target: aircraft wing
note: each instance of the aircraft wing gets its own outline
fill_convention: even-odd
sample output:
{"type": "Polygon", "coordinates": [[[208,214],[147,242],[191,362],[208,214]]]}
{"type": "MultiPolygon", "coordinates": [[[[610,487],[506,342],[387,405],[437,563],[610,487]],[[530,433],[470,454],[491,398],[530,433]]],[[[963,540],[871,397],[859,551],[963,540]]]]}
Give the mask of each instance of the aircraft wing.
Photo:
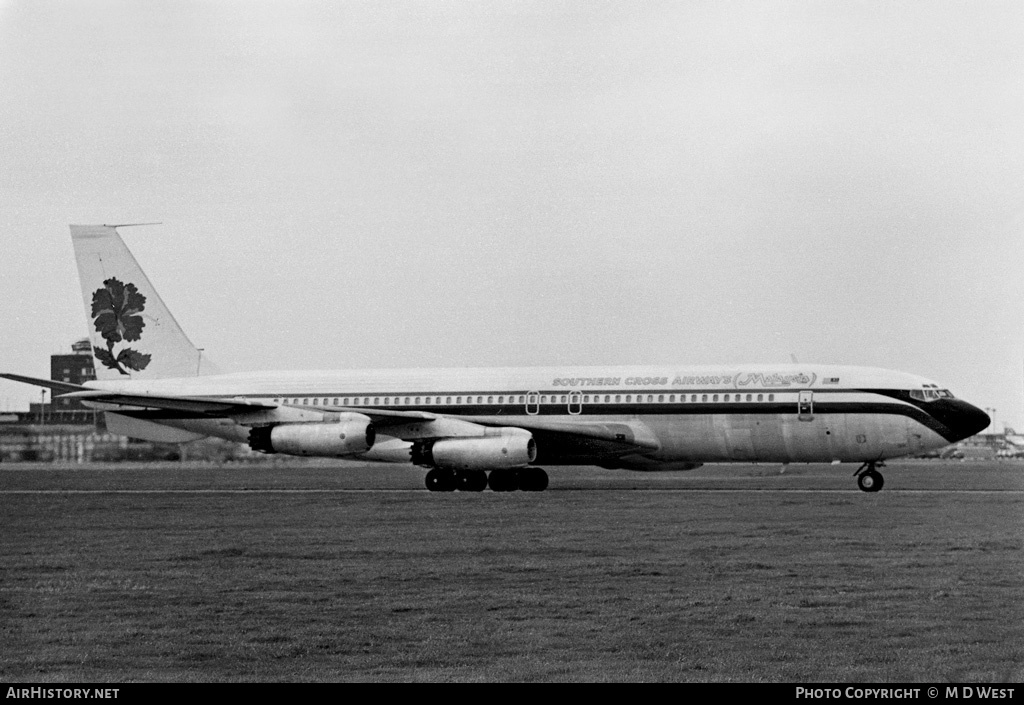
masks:
{"type": "MultiPolygon", "coordinates": [[[[375,425],[398,437],[425,438],[473,434],[450,433],[446,421],[455,420],[461,424],[494,427],[517,427],[531,432],[548,447],[555,445],[570,455],[617,454],[632,452],[657,450],[660,446],[654,434],[640,421],[606,422],[516,416],[464,417],[420,411],[385,410],[368,407],[332,407],[331,412],[356,413],[369,417],[375,425]]],[[[60,381],[3,373],[0,377],[48,388],[57,396],[147,410],[162,410],[196,418],[211,417],[244,417],[279,408],[278,404],[255,401],[243,398],[159,395],[140,392],[124,392],[96,389],[60,381]]],[[[322,407],[296,407],[305,410],[327,411],[322,407]]]]}
{"type": "MultiPolygon", "coordinates": [[[[57,396],[107,404],[170,411],[197,417],[240,417],[281,408],[279,404],[250,400],[245,398],[159,395],[139,392],[122,392],[92,389],[65,383],[55,383],[73,389],[57,396]]],[[[428,421],[439,417],[428,412],[383,410],[359,407],[331,408],[298,406],[294,408],[310,411],[351,412],[370,417],[377,426],[383,427],[415,421],[428,421]]]]}
{"type": "Polygon", "coordinates": [[[60,395],[61,398],[71,398],[85,401],[179,412],[201,416],[227,416],[277,408],[277,405],[253,401],[241,398],[220,398],[196,396],[168,396],[134,392],[130,393],[111,391],[86,389],[60,395]]]}
{"type": "MultiPolygon", "coordinates": [[[[646,425],[638,421],[609,422],[578,420],[555,420],[542,417],[510,416],[494,416],[482,417],[420,413],[433,418],[410,419],[399,417],[390,418],[383,424],[378,416],[374,421],[386,434],[408,441],[484,435],[484,427],[516,428],[528,431],[546,448],[556,450],[560,457],[592,457],[596,455],[617,455],[658,450],[660,445],[656,437],[646,425]]],[[[362,407],[358,412],[373,417],[379,412],[362,407]]]]}

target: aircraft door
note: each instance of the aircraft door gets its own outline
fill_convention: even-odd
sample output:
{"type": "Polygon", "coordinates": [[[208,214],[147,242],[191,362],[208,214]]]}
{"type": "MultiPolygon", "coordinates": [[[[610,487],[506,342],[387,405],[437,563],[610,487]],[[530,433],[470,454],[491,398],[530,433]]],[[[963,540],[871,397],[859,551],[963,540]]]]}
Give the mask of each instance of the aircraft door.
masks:
{"type": "Polygon", "coordinates": [[[798,416],[800,421],[809,421],[813,420],[813,392],[809,390],[802,390],[799,392],[798,405],[798,416]]]}
{"type": "Polygon", "coordinates": [[[526,404],[526,413],[529,415],[537,415],[539,412],[539,393],[534,391],[527,393],[526,404]]]}
{"type": "Polygon", "coordinates": [[[568,403],[568,413],[574,415],[580,414],[582,409],[582,392],[575,391],[570,393],[568,403]]]}

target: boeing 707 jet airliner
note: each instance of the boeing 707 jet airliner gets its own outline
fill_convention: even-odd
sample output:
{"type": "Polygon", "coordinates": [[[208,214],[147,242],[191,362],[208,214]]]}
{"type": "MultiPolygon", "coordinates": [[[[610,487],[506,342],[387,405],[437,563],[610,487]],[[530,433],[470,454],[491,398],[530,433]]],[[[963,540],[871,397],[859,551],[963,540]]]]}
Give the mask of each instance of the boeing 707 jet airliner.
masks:
{"type": "Polygon", "coordinates": [[[857,484],[866,493],[880,490],[884,481],[877,469],[883,460],[934,450],[977,433],[990,424],[988,415],[933,381],[907,373],[864,367],[796,364],[776,365],[585,367],[477,369],[405,369],[209,374],[201,355],[172,316],[113,225],[70,226],[98,379],[82,385],[5,373],[3,377],[52,389],[54,395],[80,399],[89,407],[105,411],[108,429],[113,433],[155,441],[182,443],[209,436],[245,443],[258,452],[416,464],[426,469],[425,484],[431,491],[541,491],[549,485],[543,465],[586,465],[633,470],[687,470],[705,463],[802,462],[858,463],[857,484]]]}

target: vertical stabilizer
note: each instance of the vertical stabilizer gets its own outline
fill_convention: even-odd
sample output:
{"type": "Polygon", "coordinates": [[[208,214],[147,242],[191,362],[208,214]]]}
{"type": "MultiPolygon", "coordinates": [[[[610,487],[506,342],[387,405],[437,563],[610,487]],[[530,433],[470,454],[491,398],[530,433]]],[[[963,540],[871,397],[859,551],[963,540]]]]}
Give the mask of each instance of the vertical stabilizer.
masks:
{"type": "Polygon", "coordinates": [[[149,379],[198,376],[201,354],[184,333],[113,226],[99,225],[92,226],[70,225],[94,357],[97,380],[149,379]]]}

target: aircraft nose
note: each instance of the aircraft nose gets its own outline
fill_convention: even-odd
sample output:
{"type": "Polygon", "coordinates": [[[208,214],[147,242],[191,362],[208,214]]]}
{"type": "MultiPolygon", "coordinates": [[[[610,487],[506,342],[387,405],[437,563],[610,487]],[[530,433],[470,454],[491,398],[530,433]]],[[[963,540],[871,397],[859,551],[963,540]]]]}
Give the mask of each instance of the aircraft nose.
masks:
{"type": "Polygon", "coordinates": [[[955,440],[962,440],[978,433],[989,426],[991,422],[989,415],[982,410],[964,401],[956,400],[947,400],[951,407],[945,420],[946,424],[956,436],[955,440]]]}

